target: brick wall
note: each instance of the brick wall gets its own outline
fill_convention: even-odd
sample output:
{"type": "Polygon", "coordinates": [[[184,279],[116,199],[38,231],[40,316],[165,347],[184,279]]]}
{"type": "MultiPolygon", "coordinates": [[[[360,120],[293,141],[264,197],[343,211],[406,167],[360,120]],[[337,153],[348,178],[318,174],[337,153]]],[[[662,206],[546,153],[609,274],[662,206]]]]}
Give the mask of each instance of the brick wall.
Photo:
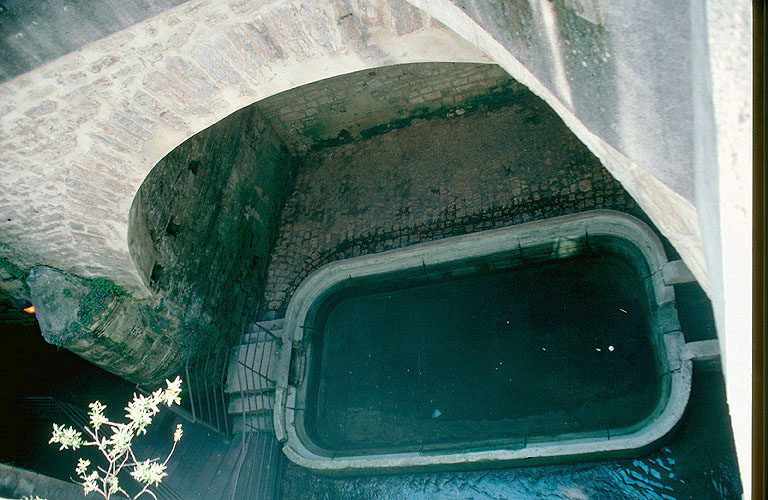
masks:
{"type": "Polygon", "coordinates": [[[106,277],[140,298],[149,296],[128,250],[128,212],[137,190],[150,170],[180,143],[232,113],[266,97],[313,81],[363,69],[398,63],[433,61],[489,61],[475,47],[403,0],[336,0],[311,4],[289,1],[267,2],[198,0],[186,3],[107,37],[0,85],[0,179],[0,254],[24,268],[45,265],[86,277],[106,277]]]}

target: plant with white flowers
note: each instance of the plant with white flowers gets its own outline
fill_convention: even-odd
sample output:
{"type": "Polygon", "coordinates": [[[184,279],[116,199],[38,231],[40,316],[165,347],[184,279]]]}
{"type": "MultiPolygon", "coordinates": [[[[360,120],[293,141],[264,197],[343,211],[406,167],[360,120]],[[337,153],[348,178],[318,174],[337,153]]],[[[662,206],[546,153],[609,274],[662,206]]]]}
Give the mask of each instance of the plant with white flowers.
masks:
{"type": "Polygon", "coordinates": [[[181,380],[177,377],[173,382],[166,380],[167,388],[160,388],[147,397],[134,394],[133,399],[126,408],[127,423],[118,423],[108,420],[104,414],[105,406],[97,400],[89,405],[90,426],[83,427],[88,436],[84,438],[82,433],[71,427],[66,427],[53,424],[53,435],[49,442],[59,444],[61,450],[70,448],[74,450],[84,446],[96,446],[107,461],[106,467],[98,466],[94,469],[89,469],[91,461],[79,458],[75,471],[80,481],[73,481],[83,486],[85,495],[93,490],[108,500],[117,494],[133,500],[146,493],[157,500],[156,494],[149,487],[159,485],[163,477],[167,476],[166,466],[182,436],[182,426],[178,424],[173,435],[173,445],[167,457],[161,462],[157,459],[138,461],[131,447],[133,438],[139,434],[146,434],[146,427],[151,424],[152,417],[159,412],[159,406],[162,402],[169,407],[175,404],[180,404],[181,380]],[[119,485],[118,475],[123,469],[130,470],[130,475],[143,487],[133,498],[119,485]]]}

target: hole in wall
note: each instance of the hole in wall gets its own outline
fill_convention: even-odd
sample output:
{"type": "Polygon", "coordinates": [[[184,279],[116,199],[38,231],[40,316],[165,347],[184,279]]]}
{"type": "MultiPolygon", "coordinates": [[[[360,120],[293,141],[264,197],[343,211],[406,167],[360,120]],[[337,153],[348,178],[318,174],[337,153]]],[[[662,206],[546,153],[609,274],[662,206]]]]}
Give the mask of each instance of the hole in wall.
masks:
{"type": "Polygon", "coordinates": [[[166,234],[173,236],[177,234],[180,227],[181,220],[180,220],[179,216],[174,216],[169,222],[166,228],[166,234]]]}
{"type": "Polygon", "coordinates": [[[193,175],[197,176],[201,166],[201,161],[196,159],[190,161],[188,165],[188,169],[193,175]]]}
{"type": "Polygon", "coordinates": [[[150,276],[150,286],[156,291],[163,287],[165,275],[165,270],[163,266],[158,263],[154,263],[150,276]]]}

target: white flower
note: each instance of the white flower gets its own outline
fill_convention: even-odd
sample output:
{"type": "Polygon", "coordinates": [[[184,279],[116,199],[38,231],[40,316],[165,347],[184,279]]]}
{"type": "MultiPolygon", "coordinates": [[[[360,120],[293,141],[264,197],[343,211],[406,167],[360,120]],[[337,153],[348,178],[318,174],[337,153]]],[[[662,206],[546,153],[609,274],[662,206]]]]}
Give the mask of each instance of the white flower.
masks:
{"type": "Polygon", "coordinates": [[[101,425],[107,422],[107,420],[103,413],[106,407],[98,401],[95,401],[88,406],[92,409],[89,413],[91,425],[97,433],[101,425]]]}
{"type": "Polygon", "coordinates": [[[116,475],[111,475],[106,478],[106,483],[110,486],[108,491],[110,495],[116,494],[119,490],[119,483],[118,476],[116,475]]]}
{"type": "Polygon", "coordinates": [[[142,395],[138,396],[134,395],[134,400],[125,408],[127,412],[126,417],[135,423],[137,433],[146,434],[146,426],[150,424],[153,413],[151,411],[152,401],[146,398],[142,395]]]}
{"type": "Polygon", "coordinates": [[[159,388],[152,392],[152,395],[153,399],[158,399],[156,400],[160,401],[162,400],[162,396],[164,391],[163,388],[159,388]]]}
{"type": "MultiPolygon", "coordinates": [[[[79,458],[75,469],[86,496],[94,491],[107,498],[120,493],[128,495],[119,485],[118,475],[123,469],[133,468],[130,473],[133,478],[147,486],[158,485],[167,474],[165,465],[157,459],[134,463],[135,458],[131,450],[133,438],[140,433],[146,434],[146,427],[151,424],[153,416],[158,413],[160,402],[169,405],[180,404],[181,379],[177,376],[174,381],[166,380],[167,388],[158,389],[148,396],[134,394],[133,400],[125,407],[127,423],[111,423],[104,414],[106,407],[98,401],[91,402],[89,413],[90,426],[85,427],[93,441],[84,441],[81,433],[73,428],[53,424],[53,432],[49,443],[60,443],[60,449],[76,449],[82,446],[97,446],[110,462],[109,470],[99,467],[89,472],[90,460],[79,458]],[[111,431],[111,436],[106,431],[99,435],[100,427],[108,427],[111,431]],[[99,471],[105,475],[100,476],[99,471]]],[[[183,437],[182,425],[178,424],[173,434],[174,446],[183,437]]]]}
{"type": "Polygon", "coordinates": [[[99,478],[98,471],[92,471],[91,474],[83,478],[85,482],[83,484],[84,492],[85,497],[92,491],[96,491],[98,488],[97,482],[99,478]]]}
{"type": "Polygon", "coordinates": [[[82,444],[82,434],[71,427],[58,426],[58,425],[54,423],[52,437],[49,441],[49,444],[58,443],[61,445],[60,450],[71,448],[74,450],[79,448],[82,444]]]}
{"type": "Polygon", "coordinates": [[[127,451],[131,444],[133,438],[133,434],[130,427],[124,424],[118,424],[112,427],[111,425],[113,433],[111,437],[107,442],[112,448],[109,452],[110,458],[114,458],[127,451]]]}
{"type": "Polygon", "coordinates": [[[175,404],[180,404],[180,398],[178,397],[181,392],[181,386],[182,382],[178,375],[172,382],[166,379],[167,388],[162,395],[162,401],[169,407],[175,404]]]}
{"type": "Polygon", "coordinates": [[[167,474],[165,471],[166,466],[161,463],[148,460],[136,464],[136,465],[130,475],[139,482],[149,485],[157,485],[167,474]]]}
{"type": "Polygon", "coordinates": [[[84,478],[86,475],[86,471],[88,466],[90,466],[90,460],[79,458],[78,460],[78,464],[76,470],[77,475],[80,477],[84,478]]]}

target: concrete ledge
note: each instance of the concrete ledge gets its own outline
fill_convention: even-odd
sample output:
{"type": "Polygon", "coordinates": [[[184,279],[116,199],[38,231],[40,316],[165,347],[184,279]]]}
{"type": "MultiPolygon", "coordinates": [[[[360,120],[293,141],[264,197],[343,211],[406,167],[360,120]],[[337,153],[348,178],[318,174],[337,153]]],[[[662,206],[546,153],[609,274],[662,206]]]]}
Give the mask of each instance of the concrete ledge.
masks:
{"type": "MultiPolygon", "coordinates": [[[[650,328],[658,373],[662,381],[660,398],[654,411],[643,421],[629,428],[543,438],[515,444],[505,443],[478,451],[418,451],[337,457],[315,445],[303,430],[303,410],[306,399],[306,383],[290,386],[288,376],[291,369],[290,349],[281,355],[278,382],[278,396],[274,411],[274,420],[287,457],[298,465],[327,474],[352,474],[457,469],[486,468],[611,457],[627,457],[649,448],[666,436],[682,417],[691,389],[692,362],[683,355],[684,343],[674,305],[674,290],[663,282],[662,271],[667,262],[661,242],[646,224],[627,214],[606,210],[598,210],[436,241],[401,249],[334,262],[323,267],[308,277],[297,289],[287,309],[284,338],[295,347],[310,341],[311,331],[305,331],[305,323],[313,314],[313,305],[325,295],[362,279],[370,280],[394,272],[421,270],[425,272],[479,258],[515,260],[518,256],[527,262],[559,259],[576,255],[607,237],[636,261],[645,280],[651,320],[650,328]]],[[[306,349],[303,371],[310,367],[311,349],[306,349]]]]}
{"type": "Polygon", "coordinates": [[[68,500],[95,499],[99,496],[93,492],[84,497],[82,487],[74,483],[64,481],[6,464],[0,463],[0,498],[20,498],[26,496],[37,496],[53,500],[68,500]]]}
{"type": "Polygon", "coordinates": [[[695,277],[682,260],[667,262],[662,271],[663,279],[665,284],[668,285],[687,283],[696,281],[695,277]]]}
{"type": "Polygon", "coordinates": [[[719,342],[716,338],[711,340],[700,341],[688,343],[684,346],[683,355],[682,353],[683,359],[689,359],[697,361],[710,361],[720,359],[721,355],[719,342]]]}

